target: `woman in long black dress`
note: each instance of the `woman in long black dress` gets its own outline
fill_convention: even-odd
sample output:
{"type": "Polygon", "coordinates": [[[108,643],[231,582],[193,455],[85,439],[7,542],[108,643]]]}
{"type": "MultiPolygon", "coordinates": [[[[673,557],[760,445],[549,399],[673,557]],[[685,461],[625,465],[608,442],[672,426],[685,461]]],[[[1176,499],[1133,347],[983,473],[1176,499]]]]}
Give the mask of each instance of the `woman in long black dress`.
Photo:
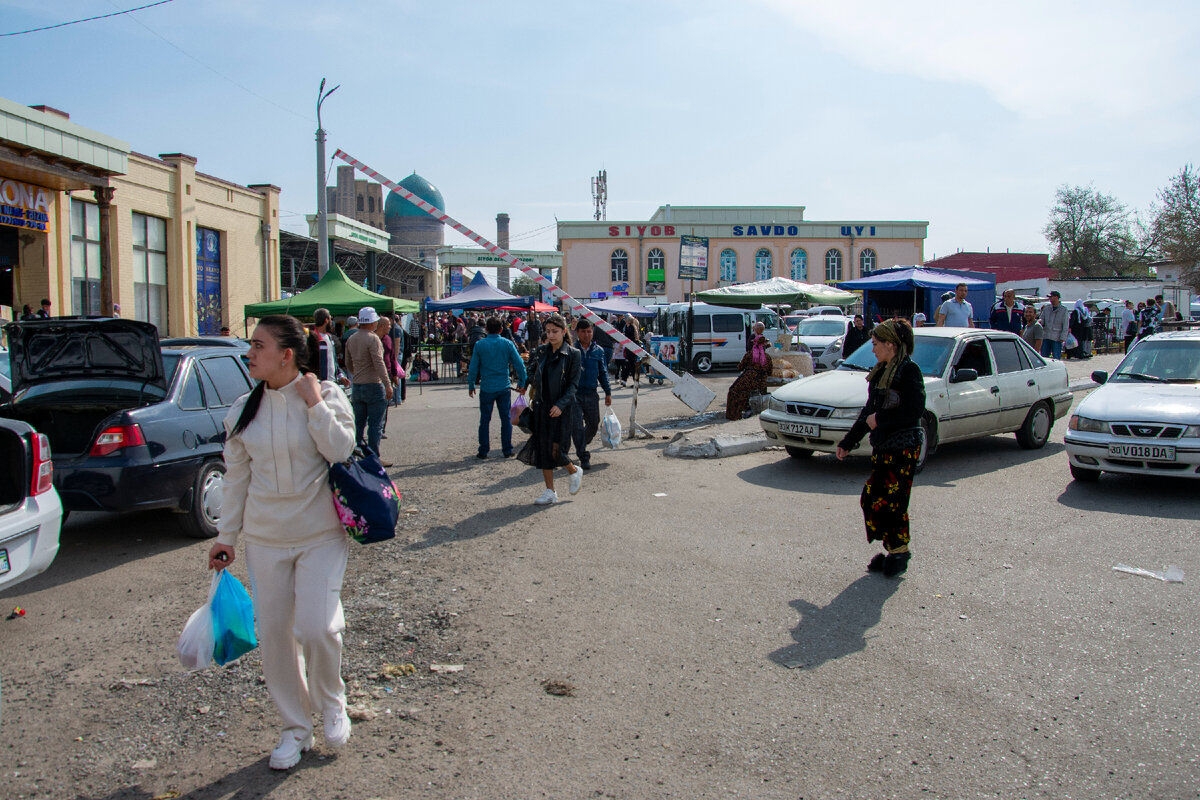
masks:
{"type": "Polygon", "coordinates": [[[559,502],[554,486],[554,469],[564,466],[569,474],[569,492],[575,495],[580,489],[582,472],[567,456],[571,440],[572,422],[572,408],[576,398],[581,369],[581,353],[566,341],[567,324],[560,314],[554,313],[544,322],[543,329],[547,343],[539,347],[530,355],[527,385],[531,387],[531,437],[516,456],[521,462],[542,470],[546,491],[534,502],[542,506],[559,502]]]}
{"type": "Polygon", "coordinates": [[[913,480],[923,441],[923,431],[920,425],[925,408],[925,387],[920,367],[911,359],[914,343],[912,330],[904,320],[890,320],[876,325],[872,332],[873,350],[878,362],[868,374],[868,400],[851,429],[838,445],[837,456],[840,461],[856,448],[864,435],[870,432],[872,472],[863,489],[860,502],[863,512],[868,542],[881,540],[887,552],[875,555],[867,567],[891,577],[906,571],[910,557],[909,547],[910,537],[908,508],[913,480]]]}

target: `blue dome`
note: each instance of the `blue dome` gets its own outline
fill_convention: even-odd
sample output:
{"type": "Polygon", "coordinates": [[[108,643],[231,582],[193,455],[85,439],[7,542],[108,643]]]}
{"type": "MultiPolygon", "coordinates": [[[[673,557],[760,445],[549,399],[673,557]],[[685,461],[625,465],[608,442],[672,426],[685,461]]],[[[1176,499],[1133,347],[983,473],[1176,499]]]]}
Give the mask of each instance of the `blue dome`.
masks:
{"type": "MultiPolygon", "coordinates": [[[[444,198],[435,186],[415,172],[400,182],[401,186],[421,199],[437,208],[445,210],[444,198]]],[[[391,191],[386,199],[384,211],[385,220],[400,217],[427,217],[427,213],[394,191],[391,191]]]]}

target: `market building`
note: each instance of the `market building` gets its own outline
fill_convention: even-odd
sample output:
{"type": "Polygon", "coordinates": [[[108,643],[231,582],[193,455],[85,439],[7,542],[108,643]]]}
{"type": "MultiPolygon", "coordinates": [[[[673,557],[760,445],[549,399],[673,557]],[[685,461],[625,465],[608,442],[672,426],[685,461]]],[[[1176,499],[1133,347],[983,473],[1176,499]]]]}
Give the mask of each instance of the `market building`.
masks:
{"type": "Polygon", "coordinates": [[[154,323],[163,337],[214,333],[242,318],[242,306],[279,297],[278,209],[279,187],[266,184],[244,186],[198,172],[196,157],[179,153],[153,157],[132,152],[126,143],[71,122],[68,114],[43,106],[29,108],[0,97],[0,307],[0,317],[16,318],[26,303],[36,311],[42,299],[49,299],[52,315],[113,314],[154,323]]]}
{"type": "Polygon", "coordinates": [[[717,207],[664,205],[647,221],[571,221],[558,223],[558,247],[564,259],[559,285],[578,299],[616,295],[661,296],[664,302],[684,301],[693,282],[679,277],[681,235],[708,238],[708,279],[693,281],[696,291],[781,276],[808,283],[834,283],[898,264],[921,264],[928,223],[923,221],[805,221],[803,207],[717,207]]]}
{"type": "MultiPolygon", "coordinates": [[[[449,297],[463,290],[476,270],[489,267],[499,269],[508,266],[508,262],[484,249],[467,247],[442,247],[437,252],[437,259],[443,275],[443,292],[439,297],[449,297]]],[[[554,273],[562,267],[564,254],[553,251],[513,250],[509,253],[526,265],[535,269],[542,275],[552,280],[554,273]]],[[[511,269],[513,281],[525,276],[519,270],[511,269]]],[[[509,291],[510,287],[506,286],[502,290],[509,291]]]]}

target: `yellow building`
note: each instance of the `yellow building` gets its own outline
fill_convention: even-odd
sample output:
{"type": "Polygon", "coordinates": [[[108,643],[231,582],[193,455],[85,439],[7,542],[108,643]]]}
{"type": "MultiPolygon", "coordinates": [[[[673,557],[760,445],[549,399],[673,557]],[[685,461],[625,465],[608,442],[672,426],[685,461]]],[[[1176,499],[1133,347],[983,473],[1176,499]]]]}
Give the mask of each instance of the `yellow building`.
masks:
{"type": "Polygon", "coordinates": [[[156,158],[131,152],[127,144],[70,122],[67,115],[46,107],[28,108],[0,97],[0,317],[19,318],[24,304],[37,311],[42,299],[49,299],[52,315],[117,314],[154,323],[162,336],[212,334],[242,319],[243,305],[279,298],[278,187],[269,185],[242,186],[196,171],[197,158],[179,153],[156,158]]]}

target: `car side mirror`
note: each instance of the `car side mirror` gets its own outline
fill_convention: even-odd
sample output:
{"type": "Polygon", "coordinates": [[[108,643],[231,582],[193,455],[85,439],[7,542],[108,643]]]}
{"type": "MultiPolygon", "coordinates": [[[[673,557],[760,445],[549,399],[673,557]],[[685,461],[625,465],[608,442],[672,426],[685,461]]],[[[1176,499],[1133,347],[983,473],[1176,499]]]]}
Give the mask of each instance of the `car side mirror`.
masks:
{"type": "Polygon", "coordinates": [[[978,373],[976,369],[970,368],[959,368],[954,370],[949,383],[956,383],[976,381],[978,378],[978,373]]]}
{"type": "Polygon", "coordinates": [[[1091,373],[1092,380],[1098,384],[1102,385],[1106,383],[1109,376],[1107,371],[1101,370],[1096,370],[1091,373]]]}

